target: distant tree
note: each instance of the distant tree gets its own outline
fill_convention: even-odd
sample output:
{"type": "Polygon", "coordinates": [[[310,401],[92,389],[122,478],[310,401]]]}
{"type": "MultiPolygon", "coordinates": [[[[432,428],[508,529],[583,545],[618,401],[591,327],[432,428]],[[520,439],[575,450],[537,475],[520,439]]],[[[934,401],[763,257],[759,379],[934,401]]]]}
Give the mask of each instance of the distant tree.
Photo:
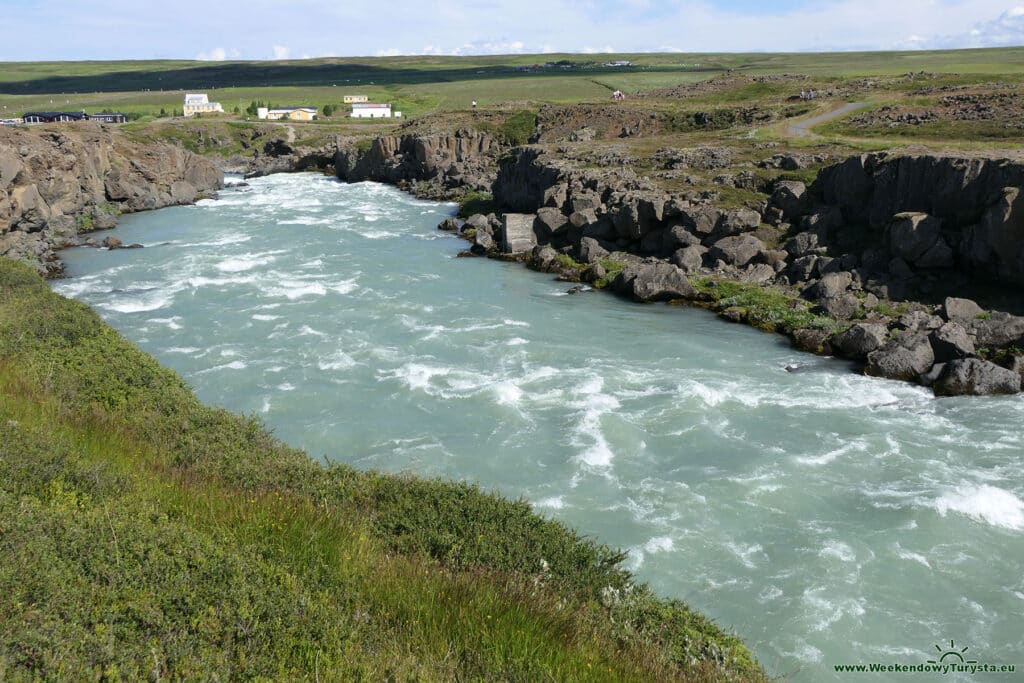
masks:
{"type": "Polygon", "coordinates": [[[160,112],[159,113],[159,117],[163,118],[167,118],[168,114],[164,108],[161,108],[160,112]]]}
{"type": "Polygon", "coordinates": [[[323,107],[322,111],[324,116],[327,117],[331,117],[336,110],[336,108],[334,105],[328,104],[323,107]]]}
{"type": "Polygon", "coordinates": [[[237,106],[233,108],[233,113],[237,115],[240,115],[241,111],[239,107],[237,106]]]}
{"type": "Polygon", "coordinates": [[[252,116],[256,116],[258,113],[258,108],[261,104],[254,100],[250,104],[246,109],[247,113],[252,116]]]}

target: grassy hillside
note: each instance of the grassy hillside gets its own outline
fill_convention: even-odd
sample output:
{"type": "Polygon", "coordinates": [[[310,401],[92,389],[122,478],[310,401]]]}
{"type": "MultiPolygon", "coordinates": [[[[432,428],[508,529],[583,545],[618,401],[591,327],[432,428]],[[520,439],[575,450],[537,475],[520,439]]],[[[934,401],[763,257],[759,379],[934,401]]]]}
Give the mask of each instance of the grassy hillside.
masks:
{"type": "Polygon", "coordinates": [[[449,57],[362,57],[260,62],[134,61],[98,62],[0,62],[0,116],[36,109],[85,109],[93,111],[108,107],[129,113],[152,114],[181,108],[183,91],[206,91],[229,111],[255,100],[268,100],[281,106],[340,104],[342,93],[357,92],[373,99],[392,102],[407,115],[466,108],[474,98],[482,106],[506,103],[563,103],[605,98],[616,88],[631,93],[667,88],[702,80],[729,70],[750,75],[797,73],[817,78],[846,79],[868,76],[894,76],[921,71],[957,74],[971,82],[997,74],[1019,82],[1024,73],[1024,47],[968,50],[844,53],[686,54],[682,53],[594,55],[564,54],[449,57]],[[631,67],[607,67],[603,65],[613,60],[631,60],[631,67]],[[551,62],[551,68],[532,68],[551,62]]]}
{"type": "Polygon", "coordinates": [[[619,567],[622,555],[534,514],[525,502],[510,502],[466,485],[360,472],[344,466],[325,468],[277,441],[256,421],[201,405],[178,377],[136,349],[82,305],[57,296],[27,266],[0,259],[0,541],[5,557],[0,573],[0,677],[4,680],[274,679],[341,680],[766,680],[763,672],[739,641],[678,601],[660,601],[619,567]]]}

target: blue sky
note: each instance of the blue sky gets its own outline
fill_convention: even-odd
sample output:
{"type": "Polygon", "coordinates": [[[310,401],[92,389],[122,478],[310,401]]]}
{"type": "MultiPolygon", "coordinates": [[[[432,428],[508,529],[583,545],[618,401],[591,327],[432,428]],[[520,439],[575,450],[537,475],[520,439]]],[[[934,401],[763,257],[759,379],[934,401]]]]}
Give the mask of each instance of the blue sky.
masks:
{"type": "Polygon", "coordinates": [[[517,0],[513,3],[487,0],[255,0],[227,3],[216,0],[179,0],[163,3],[116,0],[0,0],[0,60],[163,59],[276,59],[333,56],[416,54],[493,54],[560,51],[588,53],[666,51],[711,52],[958,48],[1024,44],[1024,0],[748,0],[517,0]]]}

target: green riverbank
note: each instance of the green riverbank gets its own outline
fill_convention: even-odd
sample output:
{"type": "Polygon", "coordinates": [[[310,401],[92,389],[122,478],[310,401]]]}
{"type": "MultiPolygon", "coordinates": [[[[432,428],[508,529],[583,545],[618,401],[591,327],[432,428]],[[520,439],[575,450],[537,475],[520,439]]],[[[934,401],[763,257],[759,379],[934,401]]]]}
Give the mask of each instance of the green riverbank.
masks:
{"type": "Polygon", "coordinates": [[[660,601],[619,567],[623,556],[533,513],[529,504],[502,499],[467,485],[369,473],[342,466],[324,467],[274,439],[258,422],[202,405],[178,376],[135,348],[87,308],[57,295],[27,266],[0,259],[0,541],[7,560],[0,570],[0,678],[7,680],[155,680],[196,678],[298,680],[766,680],[766,675],[740,641],[677,601],[660,601]]]}

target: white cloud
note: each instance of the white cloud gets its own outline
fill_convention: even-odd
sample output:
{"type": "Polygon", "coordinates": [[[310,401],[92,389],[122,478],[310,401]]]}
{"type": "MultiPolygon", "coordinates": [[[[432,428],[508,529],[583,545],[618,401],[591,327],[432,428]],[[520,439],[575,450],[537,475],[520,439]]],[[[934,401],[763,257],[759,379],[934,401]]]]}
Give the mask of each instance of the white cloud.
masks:
{"type": "Polygon", "coordinates": [[[227,50],[221,47],[217,47],[207,52],[200,52],[194,59],[202,61],[225,61],[227,58],[227,50]]]}
{"type": "Polygon", "coordinates": [[[976,47],[984,47],[1024,45],[1024,6],[1019,5],[1010,8],[994,20],[978,24],[968,33],[969,45],[976,47]]]}
{"type": "Polygon", "coordinates": [[[234,59],[231,48],[209,48],[228,39],[248,56],[267,56],[266,45],[272,45],[273,59],[291,58],[290,45],[301,46],[300,54],[374,55],[540,53],[553,51],[603,53],[613,49],[631,52],[658,50],[719,53],[730,52],[889,49],[901,47],[973,47],[1024,44],[1024,0],[805,0],[783,3],[721,3],[714,0],[521,0],[513,4],[482,0],[393,0],[384,11],[380,5],[312,0],[251,0],[259,11],[240,16],[229,4],[197,0],[179,0],[173,17],[145,2],[126,5],[118,0],[93,0],[86,4],[72,0],[49,0],[47,4],[17,3],[7,23],[20,29],[0,41],[0,50],[22,59],[133,59],[197,54],[207,60],[234,59]],[[98,30],[112,38],[100,45],[87,38],[98,30]],[[382,11],[404,18],[401,22],[381,22],[382,11]],[[198,25],[178,18],[200,13],[205,19],[198,25]],[[65,18],[58,26],[51,20],[56,14],[65,18]]]}

